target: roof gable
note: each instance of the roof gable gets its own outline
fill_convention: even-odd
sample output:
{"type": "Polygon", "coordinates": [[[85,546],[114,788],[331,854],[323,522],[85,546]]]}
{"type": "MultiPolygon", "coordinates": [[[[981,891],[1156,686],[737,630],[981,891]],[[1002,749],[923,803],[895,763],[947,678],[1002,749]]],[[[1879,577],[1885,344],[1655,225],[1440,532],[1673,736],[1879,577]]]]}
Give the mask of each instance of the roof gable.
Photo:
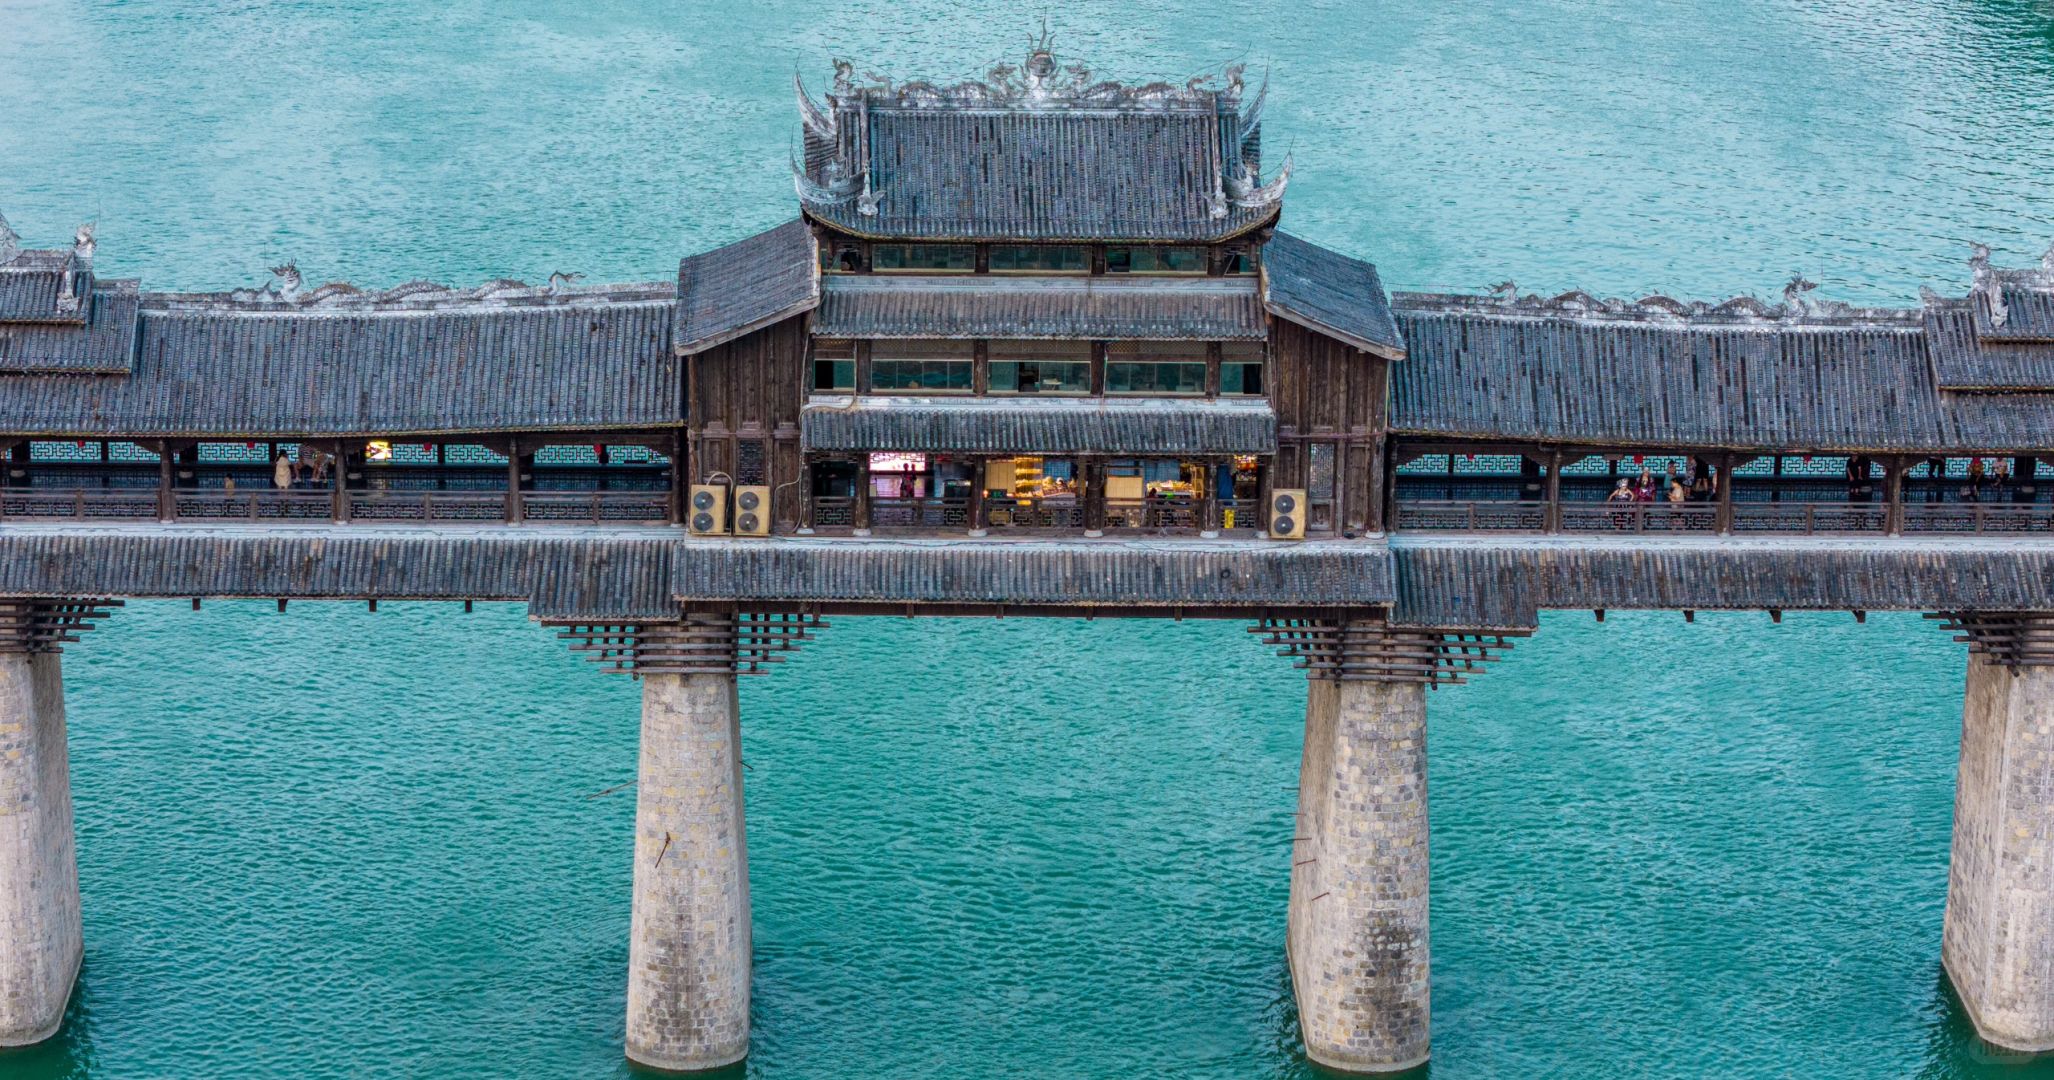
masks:
{"type": "Polygon", "coordinates": [[[795,182],[806,213],[856,235],[919,240],[1212,242],[1240,234],[1276,218],[1290,166],[1266,185],[1260,179],[1261,94],[1244,103],[1240,68],[1227,69],[1224,87],[1199,78],[1182,87],[1095,82],[1081,65],[1058,71],[1055,55],[1044,47],[1037,49],[1020,69],[1002,64],[987,77],[942,88],[929,83],[856,85],[842,63],[825,110],[797,89],[805,136],[804,163],[794,162],[795,182]]]}

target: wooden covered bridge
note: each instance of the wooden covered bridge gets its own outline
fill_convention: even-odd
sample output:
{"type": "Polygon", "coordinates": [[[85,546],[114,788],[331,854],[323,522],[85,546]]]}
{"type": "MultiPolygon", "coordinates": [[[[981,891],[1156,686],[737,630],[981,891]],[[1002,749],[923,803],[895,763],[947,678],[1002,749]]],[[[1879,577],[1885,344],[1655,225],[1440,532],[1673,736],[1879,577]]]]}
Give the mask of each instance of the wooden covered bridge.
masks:
{"type": "Polygon", "coordinates": [[[1096,82],[1039,48],[1022,65],[959,84],[860,82],[842,65],[823,103],[799,87],[798,219],[683,262],[674,283],[310,286],[287,264],[264,287],[219,294],[159,293],[97,274],[90,228],[67,247],[29,249],[0,221],[0,1045],[35,1042],[56,1032],[82,956],[58,650],[125,598],[512,601],[645,689],[626,1050],[636,1062],[682,1070],[724,1067],[747,1054],[750,932],[734,676],[758,671],[841,615],[1223,618],[1247,621],[1310,675],[1288,950],[1308,1054],[1342,1071],[1391,1071],[1425,1060],[1429,1035],[1425,690],[1472,673],[1559,609],[1917,610],[1946,618],[1969,647],[1963,752],[1943,959],[1984,1038],[2015,1050],[2054,1049],[2054,810],[2042,719],[2054,692],[2054,488],[2038,465],[2054,454],[2054,264],[2006,271],[1978,251],[1965,293],[1879,311],[1816,300],[1795,280],[1778,303],[1489,294],[1388,296],[1372,265],[1277,231],[1290,164],[1265,169],[1261,94],[1235,69],[1191,86],[1096,82]]]}

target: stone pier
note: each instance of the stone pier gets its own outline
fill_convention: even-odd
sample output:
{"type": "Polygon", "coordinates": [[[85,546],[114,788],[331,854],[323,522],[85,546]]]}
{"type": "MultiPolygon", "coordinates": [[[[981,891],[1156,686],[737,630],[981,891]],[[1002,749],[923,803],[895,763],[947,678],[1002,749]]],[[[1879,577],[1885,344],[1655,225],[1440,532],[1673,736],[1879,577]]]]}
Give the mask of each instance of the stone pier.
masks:
{"type": "Polygon", "coordinates": [[[1943,966],[1982,1039],[2000,1048],[2025,1052],[2054,1051],[2054,667],[2006,665],[1972,653],[1968,667],[1943,944],[1943,966]]]}
{"type": "Polygon", "coordinates": [[[1425,684],[1413,681],[1344,681],[1316,676],[1309,681],[1297,825],[1289,906],[1288,952],[1302,1036],[1309,1058],[1330,1069],[1359,1073],[1399,1071],[1425,1062],[1429,1048],[1428,830],[1425,735],[1425,684]]]}
{"type": "Polygon", "coordinates": [[[20,1046],[46,1040],[59,1028],[81,964],[83,950],[60,659],[54,652],[0,652],[0,1046],[20,1046]]]}
{"type": "Polygon", "coordinates": [[[674,1071],[701,1071],[739,1063],[748,1052],[751,969],[751,933],[736,685],[733,673],[644,674],[626,1035],[626,1055],[638,1064],[674,1071]]]}

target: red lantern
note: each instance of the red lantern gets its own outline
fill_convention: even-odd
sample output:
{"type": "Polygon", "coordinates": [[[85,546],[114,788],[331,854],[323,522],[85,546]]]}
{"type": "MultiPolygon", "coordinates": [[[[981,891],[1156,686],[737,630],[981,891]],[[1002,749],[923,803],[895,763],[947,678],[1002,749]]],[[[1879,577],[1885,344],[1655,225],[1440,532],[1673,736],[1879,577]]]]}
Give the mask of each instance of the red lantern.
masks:
{"type": "Polygon", "coordinates": [[[1644,463],[1644,454],[1638,454],[1633,455],[1633,462],[1636,466],[1644,463]]]}
{"type": "Polygon", "coordinates": [[[1813,461],[1813,455],[1807,454],[1802,456],[1802,463],[1809,464],[1813,461]]]}
{"type": "Polygon", "coordinates": [[[1476,460],[1477,454],[1471,453],[1465,455],[1465,460],[1472,461],[1476,460]]]}
{"type": "Polygon", "coordinates": [[[76,444],[77,449],[82,451],[86,449],[86,440],[78,440],[76,444]]]}
{"type": "Polygon", "coordinates": [[[254,441],[246,442],[246,450],[253,451],[255,450],[257,445],[254,441]]]}

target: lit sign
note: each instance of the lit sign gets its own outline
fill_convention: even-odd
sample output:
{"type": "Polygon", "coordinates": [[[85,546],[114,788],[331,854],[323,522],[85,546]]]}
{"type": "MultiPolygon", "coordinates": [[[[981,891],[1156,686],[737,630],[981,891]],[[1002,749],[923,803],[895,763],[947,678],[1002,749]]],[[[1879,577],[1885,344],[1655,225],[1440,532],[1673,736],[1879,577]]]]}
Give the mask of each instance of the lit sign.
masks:
{"type": "Polygon", "coordinates": [[[871,472],[925,472],[928,467],[928,457],[924,454],[902,453],[872,453],[869,457],[869,468],[871,472]]]}

